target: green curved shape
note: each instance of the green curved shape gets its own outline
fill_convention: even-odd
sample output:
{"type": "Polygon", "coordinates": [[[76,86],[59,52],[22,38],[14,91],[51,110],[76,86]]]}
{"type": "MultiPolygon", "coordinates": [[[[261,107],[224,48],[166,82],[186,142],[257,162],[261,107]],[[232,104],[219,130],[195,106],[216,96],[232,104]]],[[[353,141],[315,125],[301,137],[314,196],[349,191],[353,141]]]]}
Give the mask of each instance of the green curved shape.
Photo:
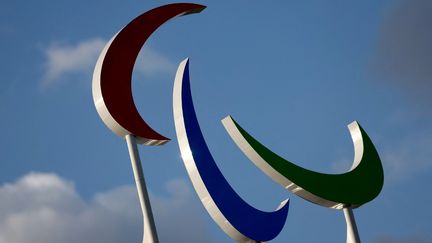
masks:
{"type": "Polygon", "coordinates": [[[380,158],[370,138],[356,121],[348,125],[353,141],[355,150],[355,157],[353,165],[350,171],[340,174],[326,174],[313,171],[303,168],[291,162],[286,160],[270,150],[254,138],[229,116],[222,120],[222,121],[230,136],[250,160],[274,180],[295,194],[307,200],[325,207],[340,209],[346,207],[356,208],[374,199],[381,191],[384,181],[384,174],[380,158]]]}

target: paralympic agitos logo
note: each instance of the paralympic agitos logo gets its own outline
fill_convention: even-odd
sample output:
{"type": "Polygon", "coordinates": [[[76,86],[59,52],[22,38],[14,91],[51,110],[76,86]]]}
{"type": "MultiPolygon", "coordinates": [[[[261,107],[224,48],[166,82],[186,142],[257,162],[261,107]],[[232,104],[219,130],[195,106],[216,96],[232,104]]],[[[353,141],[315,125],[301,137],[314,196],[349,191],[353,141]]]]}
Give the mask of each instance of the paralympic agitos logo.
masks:
{"type": "MultiPolygon", "coordinates": [[[[282,202],[274,212],[264,212],[251,206],[236,193],[222,174],[213,158],[202,134],[194,108],[190,86],[189,63],[187,58],[180,63],[175,77],[173,95],[173,109],[176,132],[181,154],[189,176],[198,195],[210,215],[223,231],[233,239],[240,242],[260,242],[272,240],[281,232],[287,218],[289,205],[288,200],[282,202]]],[[[382,165],[376,149],[368,136],[356,121],[348,125],[355,148],[355,156],[351,170],[342,174],[325,174],[304,169],[280,157],[255,139],[236,122],[232,117],[228,116],[222,122],[232,139],[249,159],[266,174],[285,188],[308,201],[326,207],[345,210],[347,217],[352,217],[352,209],[373,200],[381,191],[384,179],[382,165]]],[[[163,6],[153,9],[135,18],[110,40],[101,53],[95,68],[93,78],[93,96],[98,113],[106,125],[116,134],[127,139],[133,137],[139,143],[147,145],[162,145],[170,140],[159,134],[148,125],[139,114],[132,99],[131,84],[132,72],[138,53],[151,34],[161,25],[174,17],[201,12],[206,6],[187,3],[178,3],[163,6]]],[[[359,242],[354,223],[348,230],[348,241],[359,242]]],[[[158,242],[154,239],[146,242],[158,242]]]]}

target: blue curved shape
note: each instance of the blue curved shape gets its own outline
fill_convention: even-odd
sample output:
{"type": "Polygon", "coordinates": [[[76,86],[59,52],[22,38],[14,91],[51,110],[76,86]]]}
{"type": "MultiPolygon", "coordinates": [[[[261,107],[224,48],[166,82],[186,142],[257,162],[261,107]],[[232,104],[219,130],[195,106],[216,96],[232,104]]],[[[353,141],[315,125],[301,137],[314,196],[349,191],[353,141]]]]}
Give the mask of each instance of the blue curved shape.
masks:
{"type": "Polygon", "coordinates": [[[287,217],[289,206],[288,199],[281,203],[279,209],[273,212],[264,212],[253,207],[243,200],[233,189],[223,175],[212,156],[206,143],[200,128],[194,108],[190,87],[189,66],[189,60],[185,59],[179,66],[176,77],[174,87],[174,114],[177,136],[184,163],[194,186],[202,202],[211,216],[226,233],[232,238],[239,241],[245,241],[249,240],[258,241],[268,241],[276,237],[281,231],[285,223],[287,217]]]}

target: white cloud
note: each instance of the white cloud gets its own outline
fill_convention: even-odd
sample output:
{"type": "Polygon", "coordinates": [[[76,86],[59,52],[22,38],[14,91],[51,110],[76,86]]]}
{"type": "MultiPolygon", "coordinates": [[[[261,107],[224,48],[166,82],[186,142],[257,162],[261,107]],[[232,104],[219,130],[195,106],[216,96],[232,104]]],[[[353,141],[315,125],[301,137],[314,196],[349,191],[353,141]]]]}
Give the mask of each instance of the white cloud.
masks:
{"type": "Polygon", "coordinates": [[[45,68],[46,68],[43,80],[43,85],[49,85],[61,79],[63,75],[75,73],[89,73],[96,62],[98,56],[106,43],[103,39],[97,38],[94,39],[86,40],[74,45],[64,45],[52,44],[45,50],[46,60],[45,68]]]}
{"type": "MultiPolygon", "coordinates": [[[[101,51],[107,42],[106,40],[99,38],[92,38],[94,39],[85,40],[73,45],[67,45],[51,44],[45,50],[46,61],[45,64],[45,72],[42,81],[42,85],[46,87],[53,84],[70,75],[77,74],[85,74],[90,76],[101,51]]],[[[140,53],[136,66],[136,70],[141,74],[147,76],[151,76],[166,73],[173,73],[175,70],[175,64],[158,52],[146,46],[140,53]]]]}
{"type": "Polygon", "coordinates": [[[432,155],[430,148],[432,144],[432,138],[425,136],[413,136],[413,137],[402,139],[398,142],[394,142],[392,147],[386,147],[380,155],[384,168],[385,176],[391,181],[402,180],[413,176],[421,172],[424,172],[432,167],[432,163],[430,163],[430,158],[432,155]]]}
{"type": "Polygon", "coordinates": [[[166,73],[171,73],[174,75],[176,68],[176,64],[175,64],[167,58],[157,52],[153,49],[148,47],[144,47],[139,57],[136,65],[136,69],[142,74],[147,77],[151,77],[155,75],[166,73]]]}
{"type": "MultiPolygon", "coordinates": [[[[429,159],[432,155],[429,149],[432,144],[432,140],[427,138],[419,139],[410,138],[402,142],[396,142],[392,143],[393,147],[387,146],[381,150],[378,151],[383,167],[386,182],[400,182],[414,177],[419,174],[432,168],[432,163],[430,163],[429,159]]],[[[332,163],[332,173],[342,173],[350,170],[352,163],[347,160],[349,159],[342,159],[332,163]]]]}
{"type": "Polygon", "coordinates": [[[430,13],[432,8],[432,1],[428,0],[400,0],[390,10],[382,21],[378,35],[376,51],[372,64],[372,68],[374,72],[379,78],[387,81],[391,84],[398,84],[403,88],[403,92],[407,92],[417,101],[425,101],[430,105],[432,88],[432,28],[430,28],[432,17],[430,13]]]}
{"type": "MultiPolygon", "coordinates": [[[[142,215],[140,211],[136,191],[133,186],[126,186],[115,188],[107,192],[97,194],[89,202],[79,196],[71,182],[65,180],[54,174],[40,173],[31,173],[14,182],[0,186],[0,243],[59,243],[86,242],[97,243],[140,242],[142,238],[142,215]]],[[[204,223],[197,213],[195,199],[186,183],[180,180],[172,180],[167,185],[168,197],[151,196],[153,209],[161,242],[212,242],[207,237],[204,223]]]]}

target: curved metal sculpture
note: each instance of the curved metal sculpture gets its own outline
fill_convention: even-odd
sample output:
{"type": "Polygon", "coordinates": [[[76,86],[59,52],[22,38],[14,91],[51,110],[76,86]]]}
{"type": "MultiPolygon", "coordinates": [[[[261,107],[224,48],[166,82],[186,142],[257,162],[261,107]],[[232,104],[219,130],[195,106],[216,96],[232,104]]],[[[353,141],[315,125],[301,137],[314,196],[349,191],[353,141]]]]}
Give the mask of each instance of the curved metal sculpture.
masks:
{"type": "Polygon", "coordinates": [[[111,39],[102,51],[96,64],[93,76],[93,97],[96,108],[99,115],[108,128],[121,137],[126,139],[134,174],[136,184],[144,219],[144,230],[143,243],[158,243],[158,239],[154,222],[150,203],[140,159],[137,147],[137,142],[147,145],[161,145],[169,141],[169,139],[159,134],[147,124],[139,114],[133,100],[131,86],[132,71],[137,57],[140,50],[146,41],[157,28],[167,21],[175,17],[202,11],[206,7],[198,4],[182,3],[166,5],[153,9],[137,17],[128,24],[117,34],[111,39]]]}
{"type": "Polygon", "coordinates": [[[353,214],[352,209],[360,206],[374,199],[380,192],[382,188],[384,180],[383,168],[378,154],[372,142],[366,133],[357,122],[352,122],[348,126],[354,145],[355,154],[353,163],[351,168],[348,172],[341,174],[325,174],[305,169],[290,162],[284,159],[260,143],[241,127],[233,118],[229,116],[221,120],[232,139],[248,158],[258,167],[275,181],[288,190],[306,200],[325,207],[339,209],[343,209],[347,225],[347,242],[360,242],[353,214]]]}
{"type": "Polygon", "coordinates": [[[288,214],[289,202],[288,200],[283,201],[275,212],[264,212],[256,209],[248,204],[237,194],[224,177],[213,158],[206,144],[199,125],[194,108],[191,94],[188,63],[188,58],[179,64],[174,84],[173,101],[174,117],[177,136],[182,157],[191,180],[203,204],[215,222],[232,238],[240,242],[259,242],[271,240],[279,234],[285,223],[288,214]]]}
{"type": "Polygon", "coordinates": [[[122,138],[129,134],[135,135],[138,143],[142,143],[146,145],[158,145],[166,143],[169,139],[159,134],[147,124],[139,114],[133,100],[131,87],[132,73],[135,62],[139,52],[146,41],[156,29],[169,20],[175,17],[202,11],[206,6],[196,4],[183,3],[179,4],[170,4],[153,9],[141,15],[133,20],[111,39],[102,51],[96,64],[93,76],[93,97],[96,108],[101,118],[104,122],[111,130],[122,138]]]}
{"type": "Polygon", "coordinates": [[[339,209],[346,207],[356,208],[374,199],[380,192],[382,188],[384,179],[382,165],[378,154],[372,142],[366,133],[357,122],[352,122],[348,126],[354,145],[355,154],[353,163],[350,171],[342,174],[324,174],[306,169],[284,159],[257,141],[229,116],[223,119],[223,123],[230,136],[247,157],[258,167],[274,180],[293,193],[307,200],[322,206],[339,209]]]}

